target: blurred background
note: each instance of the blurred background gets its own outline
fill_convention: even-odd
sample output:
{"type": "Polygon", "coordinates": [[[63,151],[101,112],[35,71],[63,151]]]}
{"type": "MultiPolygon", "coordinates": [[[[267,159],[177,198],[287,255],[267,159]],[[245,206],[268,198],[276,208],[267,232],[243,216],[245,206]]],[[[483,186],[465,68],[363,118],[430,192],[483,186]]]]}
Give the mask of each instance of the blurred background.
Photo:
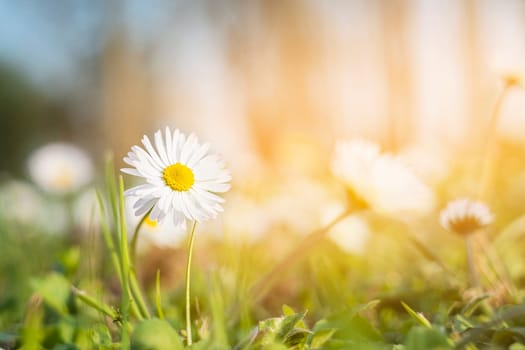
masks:
{"type": "MultiPolygon", "coordinates": [[[[424,222],[411,223],[418,237],[457,271],[464,271],[463,239],[446,232],[438,225],[438,211],[450,198],[476,194],[489,131],[495,133],[499,147],[492,166],[499,171],[490,178],[493,197],[487,202],[498,218],[490,235],[521,216],[520,225],[506,231],[514,239],[497,241],[511,263],[510,275],[525,285],[523,253],[514,240],[525,240],[525,184],[525,90],[510,88],[502,105],[497,130],[489,130],[492,111],[504,87],[503,76],[525,77],[525,0],[350,0],[346,1],[138,0],[74,0],[16,1],[0,0],[0,236],[4,249],[0,255],[0,326],[18,319],[30,292],[28,279],[53,268],[67,271],[71,260],[87,264],[77,276],[110,278],[99,256],[105,252],[99,235],[83,235],[86,231],[98,234],[97,209],[92,191],[85,195],[93,173],[101,181],[105,152],[112,152],[119,168],[123,155],[145,135],[167,126],[195,133],[225,157],[233,174],[233,189],[227,196],[226,210],[217,221],[199,227],[200,232],[223,233],[205,248],[197,248],[196,263],[214,271],[231,286],[232,300],[252,285],[307,234],[339,215],[344,194],[329,172],[335,140],[364,137],[380,144],[384,150],[401,155],[414,166],[438,199],[424,222]],[[83,170],[73,196],[47,192],[72,180],[66,170],[42,191],[30,184],[29,160],[33,151],[51,142],[70,142],[86,152],[94,165],[74,151],[68,151],[83,170]],[[58,239],[38,232],[75,234],[58,239]]],[[[331,305],[337,310],[340,301],[364,301],[408,284],[427,298],[430,281],[446,286],[448,278],[430,263],[402,237],[407,227],[369,214],[355,215],[332,233],[333,243],[325,242],[293,276],[276,287],[260,314],[274,316],[284,302],[313,310],[331,305]],[[365,258],[370,251],[379,259],[365,258]]],[[[178,240],[162,246],[141,265],[142,280],[151,283],[160,265],[163,272],[163,287],[174,288],[180,301],[184,248],[178,240]]],[[[207,289],[203,273],[194,288],[205,299],[207,289]]]]}
{"type": "MultiPolygon", "coordinates": [[[[257,163],[272,162],[298,144],[311,144],[323,152],[331,150],[335,138],[357,136],[373,138],[388,149],[398,150],[414,145],[442,151],[448,147],[469,146],[483,130],[501,85],[501,75],[525,73],[525,2],[521,0],[496,0],[434,1],[426,0],[364,1],[163,1],[83,1],[48,0],[44,1],[0,1],[0,172],[11,175],[26,175],[25,161],[31,150],[49,141],[71,141],[87,149],[96,160],[108,149],[119,159],[144,134],[167,125],[195,132],[226,156],[235,172],[242,174],[257,163]]],[[[505,136],[520,141],[525,127],[525,93],[515,90],[505,104],[500,127],[505,136]]]]}

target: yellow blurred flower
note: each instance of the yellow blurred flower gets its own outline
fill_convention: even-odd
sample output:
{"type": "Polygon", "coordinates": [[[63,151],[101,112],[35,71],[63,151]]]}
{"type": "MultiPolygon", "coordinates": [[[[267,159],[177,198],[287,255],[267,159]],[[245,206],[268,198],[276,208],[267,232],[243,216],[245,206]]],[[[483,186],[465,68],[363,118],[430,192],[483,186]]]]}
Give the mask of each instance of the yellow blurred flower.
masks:
{"type": "Polygon", "coordinates": [[[522,85],[523,80],[521,75],[514,73],[507,73],[509,74],[504,74],[502,78],[505,85],[509,87],[519,86],[523,86],[522,85]]]}

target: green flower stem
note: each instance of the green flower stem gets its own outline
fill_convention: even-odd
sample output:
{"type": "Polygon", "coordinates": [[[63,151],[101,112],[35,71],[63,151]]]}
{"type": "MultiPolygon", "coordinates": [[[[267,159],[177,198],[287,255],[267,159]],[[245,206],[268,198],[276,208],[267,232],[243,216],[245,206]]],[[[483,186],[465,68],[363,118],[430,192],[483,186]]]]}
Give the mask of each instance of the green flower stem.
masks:
{"type": "Polygon", "coordinates": [[[192,345],[192,339],[191,316],[190,288],[191,272],[191,266],[193,247],[194,246],[195,232],[197,222],[195,221],[191,232],[188,247],[188,252],[186,272],[186,288],[185,292],[186,300],[186,323],[187,343],[188,347],[192,345]]]}
{"type": "Polygon", "coordinates": [[[465,246],[467,265],[468,267],[469,279],[471,287],[476,287],[480,286],[479,276],[478,275],[474,258],[473,245],[473,237],[469,236],[465,236],[465,246]]]}
{"type": "Polygon", "coordinates": [[[164,313],[162,309],[161,297],[160,282],[160,270],[157,270],[156,277],[156,305],[158,317],[162,320],[165,319],[164,313]]]}
{"type": "Polygon", "coordinates": [[[132,265],[135,266],[136,259],[136,255],[138,240],[140,230],[142,227],[144,223],[150,214],[153,208],[153,206],[151,209],[146,212],[137,225],[133,234],[131,242],[131,257],[132,265]]]}
{"type": "Polygon", "coordinates": [[[129,349],[130,344],[129,333],[127,327],[129,315],[130,298],[133,303],[133,298],[130,292],[130,286],[129,279],[131,271],[130,270],[130,264],[128,246],[127,230],[126,226],[125,217],[124,186],[123,177],[119,176],[119,214],[120,254],[122,270],[122,287],[121,306],[122,316],[121,339],[121,349],[129,349]]]}

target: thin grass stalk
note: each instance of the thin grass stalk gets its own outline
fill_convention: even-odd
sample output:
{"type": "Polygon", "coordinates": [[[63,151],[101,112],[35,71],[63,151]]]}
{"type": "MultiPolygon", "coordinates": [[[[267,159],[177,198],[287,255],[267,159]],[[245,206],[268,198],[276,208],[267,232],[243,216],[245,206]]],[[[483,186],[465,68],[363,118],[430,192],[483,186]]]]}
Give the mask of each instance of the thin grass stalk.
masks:
{"type": "Polygon", "coordinates": [[[161,297],[160,278],[160,270],[157,270],[156,275],[156,291],[155,295],[157,314],[160,319],[165,319],[165,316],[162,307],[161,297]]]}
{"type": "Polygon", "coordinates": [[[117,200],[118,196],[116,183],[114,175],[114,165],[113,160],[111,154],[106,157],[105,171],[105,175],[107,190],[109,197],[111,212],[113,215],[114,222],[118,222],[118,217],[119,217],[117,200]]]}
{"type": "Polygon", "coordinates": [[[195,231],[197,222],[195,221],[191,232],[188,247],[188,253],[186,271],[186,288],[185,292],[186,304],[186,323],[187,343],[188,347],[192,345],[192,338],[191,315],[190,289],[191,275],[191,266],[193,249],[195,237],[195,231]]]}
{"type": "MultiPolygon", "coordinates": [[[[499,120],[501,116],[501,110],[506,97],[514,84],[506,79],[504,86],[497,99],[490,117],[484,139],[486,143],[484,151],[484,158],[480,169],[481,173],[477,196],[479,200],[488,201],[490,184],[493,178],[494,157],[497,152],[497,128],[499,120]]],[[[499,281],[505,286],[511,286],[512,284],[508,275],[507,270],[501,258],[489,241],[485,233],[474,238],[479,246],[483,247],[485,251],[487,259],[492,267],[495,274],[499,281]]],[[[470,254],[475,257],[477,253],[471,246],[471,252],[466,254],[470,254]]]]}
{"type": "Polygon", "coordinates": [[[148,319],[152,317],[147,306],[141,289],[138,282],[136,275],[135,268],[131,266],[129,277],[130,288],[134,301],[135,301],[141,316],[141,318],[145,318],[148,319]]]}
{"type": "Polygon", "coordinates": [[[71,290],[76,297],[84,303],[89,306],[95,309],[114,320],[117,318],[117,314],[111,307],[100,301],[88,295],[86,292],[75,287],[72,287],[71,290]]]}
{"type": "Polygon", "coordinates": [[[130,268],[130,264],[128,248],[128,244],[127,231],[125,219],[124,184],[122,176],[119,176],[119,193],[118,191],[119,199],[119,228],[120,244],[122,275],[122,295],[121,299],[122,321],[123,325],[121,329],[121,345],[122,349],[129,349],[130,343],[129,335],[127,327],[129,320],[129,313],[130,299],[133,304],[133,298],[130,291],[129,280],[130,268]]]}
{"type": "Polygon", "coordinates": [[[273,285],[275,283],[281,278],[285,277],[289,269],[305,257],[309,251],[314,248],[319,241],[323,239],[330,230],[337,224],[351,214],[352,210],[346,210],[322,228],[316,230],[310,234],[297,246],[290,252],[268,272],[253,285],[250,293],[253,297],[253,301],[256,302],[263,298],[273,285]]]}
{"type": "Polygon", "coordinates": [[[103,235],[106,245],[110,252],[112,262],[117,273],[120,283],[122,283],[122,271],[118,252],[115,248],[115,243],[108,224],[107,220],[106,213],[102,198],[98,190],[96,194],[99,205],[101,218],[101,226],[103,235]]]}

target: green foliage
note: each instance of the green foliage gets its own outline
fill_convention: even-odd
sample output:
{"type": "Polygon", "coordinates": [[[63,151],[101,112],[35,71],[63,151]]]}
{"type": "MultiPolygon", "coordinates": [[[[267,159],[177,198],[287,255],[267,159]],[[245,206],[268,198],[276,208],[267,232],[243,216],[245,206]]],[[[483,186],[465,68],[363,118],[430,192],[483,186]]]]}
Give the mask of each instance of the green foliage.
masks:
{"type": "MultiPolygon", "coordinates": [[[[264,293],[254,293],[252,289],[276,263],[268,241],[247,246],[207,237],[204,232],[197,248],[194,273],[192,280],[193,350],[208,349],[291,349],[295,350],[338,349],[378,350],[497,349],[525,350],[525,305],[521,302],[525,271],[521,266],[520,244],[524,242],[520,220],[503,233],[517,241],[510,243],[498,236],[495,241],[507,254],[503,256],[511,270],[506,284],[496,278],[485,281],[482,289],[469,288],[463,270],[462,243],[457,238],[439,234],[432,236],[436,228],[427,222],[430,232],[424,245],[457,274],[452,274],[426,255],[422,254],[408,242],[398,239],[399,224],[384,218],[368,217],[375,233],[370,242],[370,254],[362,257],[349,255],[327,240],[322,240],[301,262],[284,266],[274,280],[263,286],[264,293]]],[[[117,182],[112,171],[108,170],[106,189],[99,193],[101,217],[101,237],[92,237],[96,253],[85,248],[84,242],[68,244],[58,237],[46,237],[30,232],[26,234],[0,221],[0,236],[9,248],[0,253],[0,347],[7,349],[93,349],[105,350],[126,348],[127,340],[131,349],[184,349],[184,301],[183,278],[176,271],[185,255],[184,247],[171,251],[169,257],[177,258],[149,268],[145,256],[131,261],[126,245],[128,234],[136,228],[125,226],[121,183],[117,182]],[[153,278],[143,278],[151,269],[153,278]]],[[[302,238],[286,236],[293,243],[302,238]]]]}
{"type": "Polygon", "coordinates": [[[418,350],[422,349],[435,350],[442,350],[453,349],[453,343],[448,339],[446,335],[435,329],[427,327],[428,326],[422,327],[418,326],[410,330],[405,341],[405,350],[418,350]]]}
{"type": "Polygon", "coordinates": [[[131,350],[160,350],[169,349],[176,350],[183,349],[184,347],[178,335],[169,323],[163,320],[157,319],[150,319],[139,322],[135,327],[131,335],[131,350]]]}

